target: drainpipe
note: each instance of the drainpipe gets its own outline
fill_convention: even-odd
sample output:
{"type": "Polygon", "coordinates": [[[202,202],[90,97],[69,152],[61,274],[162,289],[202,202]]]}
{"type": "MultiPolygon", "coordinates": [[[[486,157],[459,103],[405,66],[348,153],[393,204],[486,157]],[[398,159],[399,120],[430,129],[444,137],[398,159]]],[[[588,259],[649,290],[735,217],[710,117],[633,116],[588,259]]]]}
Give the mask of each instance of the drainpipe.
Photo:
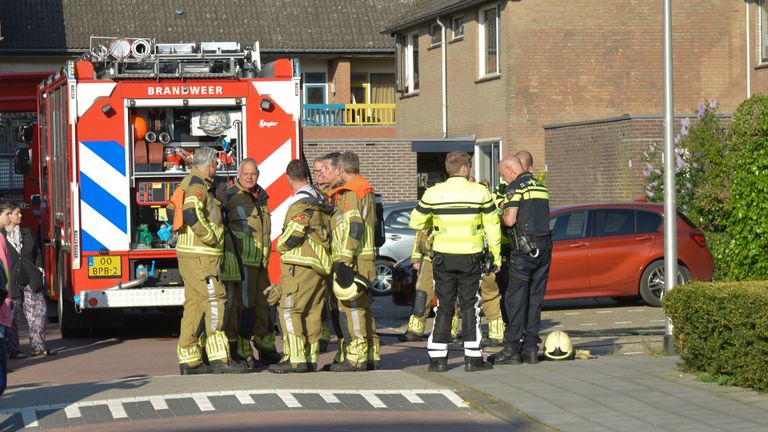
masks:
{"type": "Polygon", "coordinates": [[[751,98],[751,59],[750,36],[750,3],[745,1],[746,9],[745,27],[746,29],[746,81],[747,93],[746,91],[747,98],[751,98]]]}
{"type": "Polygon", "coordinates": [[[446,27],[438,16],[437,22],[441,27],[441,45],[442,67],[442,71],[441,75],[442,81],[441,85],[442,93],[442,134],[443,138],[447,138],[447,52],[446,27]]]}

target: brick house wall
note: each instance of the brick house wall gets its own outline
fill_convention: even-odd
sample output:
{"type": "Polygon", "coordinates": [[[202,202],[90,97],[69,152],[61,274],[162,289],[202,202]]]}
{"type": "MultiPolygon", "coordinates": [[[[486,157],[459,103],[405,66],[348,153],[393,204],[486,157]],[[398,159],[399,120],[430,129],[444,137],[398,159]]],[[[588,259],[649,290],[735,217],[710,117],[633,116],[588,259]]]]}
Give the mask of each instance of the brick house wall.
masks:
{"type": "Polygon", "coordinates": [[[352,151],[358,154],[361,162],[361,173],[371,184],[376,192],[382,195],[384,204],[388,204],[406,201],[416,200],[417,189],[416,168],[416,154],[411,151],[411,142],[387,140],[353,141],[335,140],[304,140],[304,153],[307,160],[310,164],[316,158],[334,151],[352,151]]]}
{"type": "MultiPolygon", "coordinates": [[[[663,150],[664,125],[663,116],[643,115],[625,115],[620,117],[546,126],[544,128],[547,158],[546,182],[549,189],[552,206],[582,203],[595,203],[615,201],[630,201],[645,197],[645,179],[642,172],[647,169],[642,155],[653,145],[663,150]]],[[[697,121],[693,116],[675,116],[675,135],[680,132],[682,118],[689,117],[693,126],[697,121]]],[[[730,116],[724,115],[721,120],[725,126],[730,123],[730,116]]],[[[661,159],[653,163],[658,168],[662,168],[661,159]]]]}
{"type": "MultiPolygon", "coordinates": [[[[448,72],[448,137],[475,135],[478,140],[494,136],[501,137],[503,155],[525,148],[533,153],[536,167],[541,170],[550,163],[551,144],[545,145],[545,125],[575,122],[640,113],[662,116],[663,103],[663,2],[583,0],[512,0],[486,3],[451,15],[465,15],[464,38],[458,42],[449,42],[447,46],[448,72]],[[490,4],[499,4],[501,12],[500,35],[500,77],[488,81],[478,80],[478,11],[490,4]]],[[[673,29],[675,112],[681,114],[693,112],[700,101],[717,99],[723,113],[731,113],[746,96],[746,36],[745,3],[725,0],[703,0],[696,2],[678,2],[673,5],[673,29]]],[[[411,28],[420,32],[420,87],[418,95],[398,98],[398,138],[437,137],[441,132],[440,91],[441,76],[440,49],[429,49],[428,25],[432,22],[411,28]]],[[[768,88],[768,69],[754,69],[752,77],[753,88],[768,88]]],[[[621,165],[614,165],[613,171],[603,175],[623,183],[621,165]]],[[[599,147],[587,146],[591,158],[598,158],[599,147]]],[[[624,144],[616,138],[613,151],[619,151],[624,144]]],[[[752,18],[760,17],[758,8],[752,5],[752,18]]],[[[758,45],[759,38],[751,40],[753,49],[758,45]]]]}

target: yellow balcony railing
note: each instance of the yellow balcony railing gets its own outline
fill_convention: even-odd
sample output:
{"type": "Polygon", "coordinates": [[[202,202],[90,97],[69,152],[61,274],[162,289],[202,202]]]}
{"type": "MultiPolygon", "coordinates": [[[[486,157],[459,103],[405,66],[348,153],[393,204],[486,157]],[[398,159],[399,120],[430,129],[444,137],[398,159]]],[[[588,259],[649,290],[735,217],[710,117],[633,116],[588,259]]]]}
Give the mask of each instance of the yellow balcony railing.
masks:
{"type": "Polygon", "coordinates": [[[345,104],[343,115],[345,125],[395,125],[395,103],[389,104],[345,104]]]}

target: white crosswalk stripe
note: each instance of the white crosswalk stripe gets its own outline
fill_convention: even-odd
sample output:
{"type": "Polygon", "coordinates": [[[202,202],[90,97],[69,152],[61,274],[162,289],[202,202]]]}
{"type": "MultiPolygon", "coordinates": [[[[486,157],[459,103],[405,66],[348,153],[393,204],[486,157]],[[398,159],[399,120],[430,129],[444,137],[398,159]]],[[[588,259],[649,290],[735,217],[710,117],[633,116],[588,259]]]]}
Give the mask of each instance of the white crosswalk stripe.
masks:
{"type": "Polygon", "coordinates": [[[424,396],[442,395],[457,408],[468,408],[467,404],[451,390],[434,389],[372,390],[308,389],[254,389],[247,390],[216,391],[193,393],[183,393],[107,399],[103,400],[90,400],[52,405],[42,405],[0,410],[0,415],[12,415],[20,412],[25,428],[39,428],[38,412],[62,410],[67,419],[78,419],[83,418],[82,408],[93,407],[106,407],[115,420],[129,418],[125,403],[149,403],[155,411],[169,410],[168,400],[187,401],[196,405],[201,412],[215,412],[216,408],[210,398],[215,397],[234,397],[242,405],[256,405],[258,398],[254,400],[253,395],[277,395],[287,409],[304,408],[295,395],[317,395],[328,404],[343,404],[338,395],[355,395],[366,401],[372,409],[385,409],[389,408],[380,396],[398,395],[410,403],[419,404],[422,408],[428,404],[424,396]]]}

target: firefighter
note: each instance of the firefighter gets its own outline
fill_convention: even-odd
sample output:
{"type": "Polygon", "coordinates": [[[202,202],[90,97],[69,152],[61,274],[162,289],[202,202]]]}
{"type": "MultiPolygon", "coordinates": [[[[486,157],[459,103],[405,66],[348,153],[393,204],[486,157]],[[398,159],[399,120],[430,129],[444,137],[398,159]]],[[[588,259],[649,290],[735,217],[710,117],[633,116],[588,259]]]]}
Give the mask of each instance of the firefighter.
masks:
{"type": "Polygon", "coordinates": [[[508,192],[503,207],[504,212],[502,216],[504,223],[509,228],[511,253],[509,263],[510,270],[509,283],[504,298],[508,321],[506,326],[504,348],[496,356],[495,363],[502,364],[538,363],[539,337],[541,307],[545,293],[551,261],[552,244],[549,227],[549,197],[547,188],[528,171],[514,155],[503,159],[499,166],[499,171],[509,184],[508,192]]]}
{"type": "MultiPolygon", "coordinates": [[[[337,351],[333,359],[333,364],[344,362],[344,331],[342,328],[338,300],[333,292],[333,275],[329,275],[326,281],[326,303],[329,316],[334,333],[337,337],[337,351]]],[[[322,157],[322,174],[326,187],[322,189],[322,193],[327,196],[334,190],[342,186],[345,183],[341,177],[341,171],[339,163],[340,152],[331,152],[322,157]]],[[[327,225],[332,239],[333,237],[333,231],[331,225],[331,216],[327,221],[327,225]]],[[[324,366],[324,370],[330,370],[331,364],[324,366]]]]}
{"type": "MultiPolygon", "coordinates": [[[[327,352],[331,337],[333,325],[331,302],[327,295],[332,292],[331,287],[331,277],[329,274],[324,281],[324,287],[326,287],[326,300],[322,309],[322,318],[323,324],[321,331],[319,343],[320,347],[320,352],[327,352]]],[[[328,161],[327,156],[320,156],[313,161],[313,176],[315,185],[318,191],[325,196],[330,191],[331,186],[326,177],[326,172],[328,169],[328,161]]],[[[330,218],[325,221],[327,227],[329,226],[330,218]]],[[[338,312],[336,316],[338,319],[338,312]]]]}
{"type": "Polygon", "coordinates": [[[228,308],[227,335],[229,339],[233,357],[245,360],[252,369],[258,366],[251,345],[251,338],[258,351],[261,364],[272,364],[278,362],[280,358],[275,347],[275,337],[269,318],[269,306],[263,292],[269,286],[268,263],[271,250],[271,218],[266,191],[258,184],[259,172],[258,165],[254,159],[246,158],[240,164],[236,181],[226,192],[226,212],[227,232],[225,238],[225,259],[222,277],[227,286],[228,308]]]}
{"type": "MultiPolygon", "coordinates": [[[[426,321],[432,309],[431,305],[435,296],[432,264],[432,260],[430,256],[432,239],[430,229],[417,231],[411,257],[413,268],[418,271],[412,312],[405,333],[397,338],[402,342],[411,342],[424,340],[426,336],[424,334],[426,321]]],[[[455,340],[457,335],[459,312],[454,315],[451,325],[451,339],[455,340]]]]}
{"type": "Polygon", "coordinates": [[[279,373],[310,372],[316,370],[319,353],[319,341],[322,324],[321,315],[325,297],[324,279],[331,273],[330,241],[324,220],[324,213],[329,213],[331,209],[324,197],[313,187],[309,184],[309,171],[305,161],[293,160],[288,165],[286,171],[289,185],[293,193],[286,215],[282,233],[277,242],[277,249],[281,254],[281,271],[279,312],[282,334],[284,356],[280,362],[269,367],[270,372],[279,373]]]}
{"type": "Polygon", "coordinates": [[[492,256],[492,271],[496,273],[501,262],[499,253],[500,233],[498,214],[489,191],[482,185],[468,181],[471,165],[471,158],[467,153],[455,151],[447,154],[445,164],[449,179],[428,189],[412,213],[410,223],[411,228],[418,230],[432,227],[434,233],[432,259],[436,294],[438,302],[434,327],[427,344],[430,360],[429,371],[442,372],[447,370],[448,345],[450,341],[450,326],[457,297],[463,318],[462,327],[464,335],[465,371],[489,370],[493,365],[484,361],[482,356],[479,320],[481,261],[485,242],[492,256]]]}
{"type": "MultiPolygon", "coordinates": [[[[332,190],[328,196],[334,205],[334,212],[331,219],[332,235],[332,249],[334,265],[334,282],[340,286],[344,287],[352,285],[353,274],[357,274],[371,282],[376,279],[374,233],[376,222],[375,199],[373,189],[364,177],[359,174],[359,157],[353,152],[347,151],[339,156],[340,175],[345,184],[332,190]]],[[[339,299],[339,307],[345,322],[341,325],[344,332],[343,350],[344,359],[331,365],[330,370],[338,372],[360,371],[377,369],[380,362],[379,343],[372,307],[373,300],[370,291],[367,289],[352,298],[339,299]]]]}
{"type": "Polygon", "coordinates": [[[185,285],[185,300],[177,351],[181,374],[220,373],[234,373],[245,372],[245,368],[229,362],[229,349],[226,334],[222,331],[226,309],[226,292],[220,281],[220,271],[222,260],[224,230],[220,203],[211,193],[212,178],[217,168],[217,151],[211,147],[201,147],[194,153],[191,172],[183,180],[179,186],[184,192],[183,208],[170,210],[182,211],[184,225],[180,231],[176,249],[180,272],[185,285]],[[203,363],[201,348],[203,343],[209,364],[203,363]]]}

